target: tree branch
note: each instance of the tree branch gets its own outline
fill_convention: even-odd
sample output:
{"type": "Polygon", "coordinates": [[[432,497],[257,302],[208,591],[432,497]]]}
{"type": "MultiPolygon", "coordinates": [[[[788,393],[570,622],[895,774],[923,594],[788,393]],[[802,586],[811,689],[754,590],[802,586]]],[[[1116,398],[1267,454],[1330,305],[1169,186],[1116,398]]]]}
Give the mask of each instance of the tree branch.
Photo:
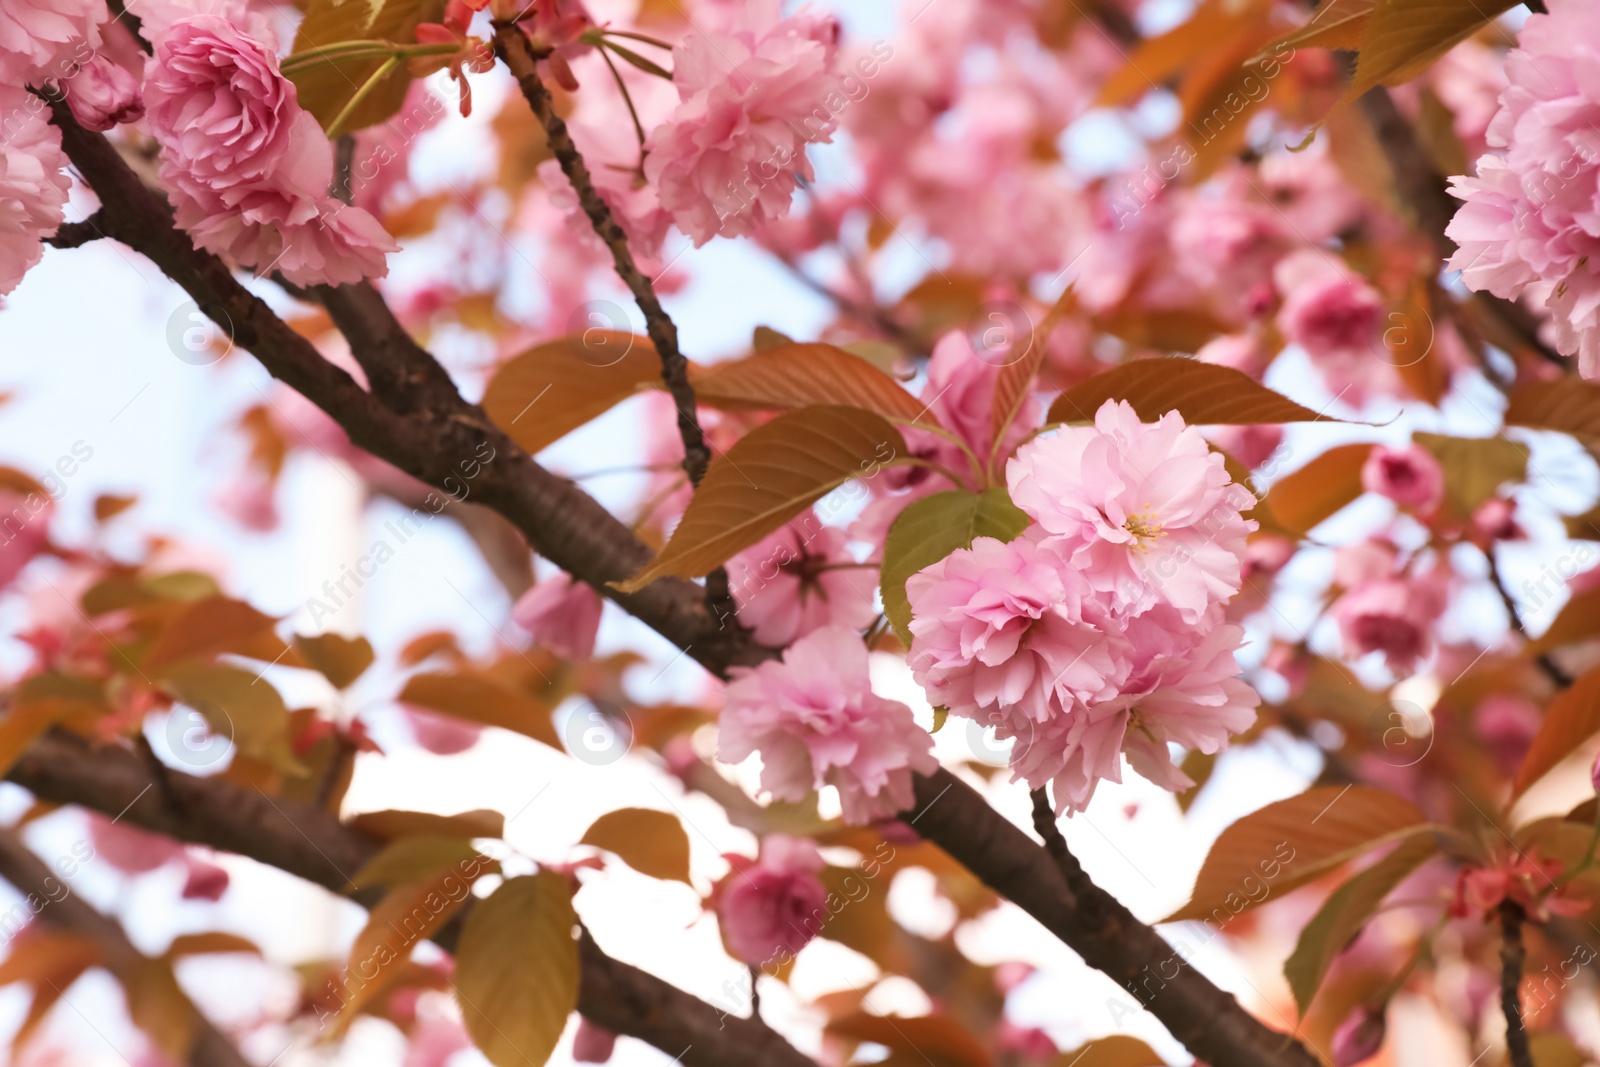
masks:
{"type": "Polygon", "coordinates": [[[626,235],[594,185],[590,173],[563,120],[555,113],[553,101],[539,76],[537,66],[540,58],[527,34],[514,22],[495,22],[494,27],[496,52],[514,75],[528,103],[545,132],[550,146],[596,233],[612,252],[616,272],[635,298],[645,318],[648,333],[660,356],[664,381],[677,409],[679,430],[685,447],[684,468],[693,486],[698,486],[708,466],[711,454],[698,421],[695,393],[688,380],[687,363],[679,348],[676,326],[659,303],[650,279],[639,270],[628,247],[626,235]]]}
{"type": "MultiPolygon", "coordinates": [[[[516,524],[537,552],[607,595],[720,678],[732,667],[757,664],[778,655],[738,627],[722,628],[706,608],[700,587],[684,580],[661,579],[635,594],[621,595],[606,584],[635,574],[652,555],[630,530],[574,485],[545,471],[458,394],[442,408],[403,416],[384,406],[243,288],[216,257],[196,250],[186,235],[174,229],[165,203],[143,186],[103,136],[82,131],[60,107],[55,114],[68,155],[104,203],[110,235],[149,257],[272,374],[299,391],[343,426],[355,444],[433,486],[459,477],[454,466],[487,444],[496,452],[472,486],[478,500],[516,524]]],[[[1173,954],[1159,936],[1086,878],[1064,885],[1045,851],[952,775],[944,771],[916,780],[920,811],[905,814],[908,822],[1137,996],[1191,1051],[1213,1063],[1253,1067],[1312,1067],[1316,1062],[1298,1042],[1265,1026],[1173,954]],[[1175,977],[1145,973],[1151,966],[1177,968],[1175,977]]],[[[283,849],[280,866],[326,885],[343,886],[343,875],[322,865],[289,833],[272,842],[231,836],[239,829],[200,809],[190,816],[233,843],[199,838],[220,848],[252,855],[283,849]]],[[[36,793],[66,802],[96,795],[92,779],[77,782],[73,792],[36,793]]],[[[400,344],[382,345],[358,333],[351,346],[372,347],[366,358],[376,360],[400,344]]],[[[362,315],[389,315],[387,307],[363,298],[356,300],[362,315]]],[[[162,831],[179,837],[192,823],[173,819],[162,831]]],[[[590,1016],[607,1028],[625,1033],[624,1022],[590,1016]]],[[[13,777],[30,767],[43,773],[37,760],[23,759],[13,777]]],[[[137,789],[120,794],[123,805],[137,796],[137,789]]],[[[347,321],[356,329],[354,306],[347,321]]],[[[399,352],[402,363],[417,357],[399,352]]]]}
{"type": "MultiPolygon", "coordinates": [[[[125,985],[142,979],[138,969],[147,962],[116,921],[102,914],[69,888],[65,895],[58,895],[63,884],[12,830],[0,830],[0,876],[25,896],[32,896],[46,903],[39,913],[41,921],[86,937],[100,948],[102,965],[120,976],[125,985]]],[[[196,1025],[187,1060],[193,1067],[251,1067],[234,1046],[190,1003],[196,1025]]]]}
{"type": "Polygon", "coordinates": [[[481,470],[467,485],[472,497],[510,519],[541,555],[613,600],[712,669],[759,662],[776,654],[753,643],[742,628],[725,626],[705,605],[700,587],[683,579],[662,579],[633,594],[622,594],[610,585],[637,574],[654,555],[624,525],[572,482],[546,471],[492,423],[480,408],[441,386],[437,375],[419,364],[426,354],[399,330],[388,307],[361,287],[342,287],[327,294],[339,316],[353,332],[352,349],[392,396],[426,395],[431,406],[404,414],[391,409],[336,367],[244,287],[216,256],[196,250],[188,237],[173,227],[168,205],[145,186],[102,135],[79,128],[64,107],[52,105],[68,156],[102,200],[106,233],[146,256],[182,287],[237,346],[252,352],[270,374],[296,389],[340,424],[356,445],[430,485],[459,496],[464,479],[459,465],[479,461],[481,470]]]}
{"type": "MultiPolygon", "coordinates": [[[[947,770],[917,778],[917,811],[902,813],[903,819],[979,877],[985,884],[1023,909],[1090,964],[1117,982],[1199,1059],[1229,1067],[1319,1067],[1319,1060],[1292,1036],[1271,1030],[1243,1009],[1234,998],[1189,966],[1182,954],[1087,877],[1061,842],[1057,861],[947,770]]],[[[1047,812],[1045,823],[1054,831],[1054,812],[1047,812]]]]}
{"type": "MultiPolygon", "coordinates": [[[[341,894],[350,887],[349,877],[379,852],[382,843],[344,825],[324,809],[242,788],[219,777],[196,777],[168,770],[169,791],[156,788],[152,770],[135,755],[120,747],[96,747],[76,735],[57,728],[39,739],[11,770],[7,777],[46,801],[81,805],[166,836],[246,856],[341,894]]],[[[816,1067],[761,1021],[730,1015],[634,967],[611,958],[585,933],[580,943],[579,1012],[604,1029],[642,1039],[692,1067],[741,1067],[752,1062],[784,1067],[816,1067]]],[[[460,916],[432,938],[452,952],[460,929],[460,916]]],[[[382,893],[353,895],[356,901],[370,907],[382,893]]]]}
{"type": "Polygon", "coordinates": [[[1501,982],[1501,1004],[1507,1026],[1506,1040],[1511,1067],[1535,1067],[1523,1019],[1520,996],[1520,987],[1526,956],[1522,935],[1525,913],[1520,905],[1507,898],[1499,906],[1502,935],[1501,954],[1502,967],[1501,982]]]}
{"type": "Polygon", "coordinates": [[[44,239],[44,243],[56,248],[68,249],[80,247],[106,236],[101,225],[103,218],[102,212],[98,210],[82,220],[74,222],[63,222],[55,235],[44,239]]]}

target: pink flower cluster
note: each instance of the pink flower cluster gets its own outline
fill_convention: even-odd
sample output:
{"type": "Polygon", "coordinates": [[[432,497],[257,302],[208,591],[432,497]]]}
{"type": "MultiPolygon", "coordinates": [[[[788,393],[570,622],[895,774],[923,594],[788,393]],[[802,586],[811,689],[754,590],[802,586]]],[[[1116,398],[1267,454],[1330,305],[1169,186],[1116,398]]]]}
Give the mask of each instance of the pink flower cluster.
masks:
{"type": "Polygon", "coordinates": [[[1534,297],[1553,313],[1557,347],[1565,354],[1578,354],[1583,375],[1600,378],[1600,188],[1600,152],[1593,133],[1600,118],[1600,84],[1590,74],[1600,58],[1600,11],[1580,0],[1552,0],[1548,14],[1531,15],[1520,32],[1519,48],[1509,54],[1504,65],[1508,82],[1485,138],[1494,152],[1478,158],[1475,175],[1452,178],[1451,193],[1464,202],[1446,232],[1460,247],[1449,263],[1471,289],[1488,291],[1505,298],[1534,297]]]}
{"type": "Polygon", "coordinates": [[[931,736],[916,724],[908,705],[876,696],[871,689],[868,650],[858,633],[832,624],[809,633],[787,649],[780,662],[767,662],[756,668],[734,668],[719,721],[718,758],[733,764],[760,753],[762,787],[777,799],[798,802],[826,784],[837,788],[846,822],[863,823],[892,817],[914,803],[912,773],[935,770],[931,736]]]}
{"type": "Polygon", "coordinates": [[[837,122],[824,103],[835,84],[834,66],[840,27],[832,17],[803,11],[779,22],[777,0],[760,0],[746,5],[728,33],[693,33],[673,50],[673,79],[682,100],[670,118],[650,134],[644,175],[658,188],[661,205],[698,247],[718,235],[748,235],[764,223],[786,216],[797,179],[810,180],[814,175],[804,149],[810,141],[829,141],[837,122]]]}
{"type": "Polygon", "coordinates": [[[1248,490],[1230,481],[1219,455],[1175,411],[1145,425],[1128,404],[1107,401],[1092,427],[1070,427],[1021,447],[1006,470],[1012,498],[1037,523],[1012,543],[983,537],[909,579],[906,589],[913,613],[910,667],[932,702],[995,728],[998,739],[1015,741],[1010,759],[1014,775],[1036,788],[1053,781],[1057,811],[1082,811],[1101,779],[1120,781],[1123,754],[1140,774],[1174,791],[1192,783],[1172,764],[1168,742],[1213,753],[1255,720],[1256,693],[1239,679],[1235,655],[1245,631],[1223,619],[1223,603],[1239,590],[1246,538],[1255,525],[1240,514],[1254,502],[1248,490]]]}
{"type": "Polygon", "coordinates": [[[43,257],[42,239],[54,234],[60,225],[70,183],[64,172],[66,164],[59,131],[50,124],[44,102],[26,89],[59,83],[77,73],[84,62],[106,63],[92,58],[101,41],[101,25],[109,16],[102,0],[10,0],[0,8],[0,297],[15,289],[25,273],[43,257]]]}
{"type": "Polygon", "coordinates": [[[205,249],[264,273],[275,271],[297,284],[343,284],[386,274],[385,254],[398,247],[372,215],[330,196],[334,167],[332,147],[313,116],[299,106],[294,85],[280,73],[275,52],[220,17],[202,15],[176,21],[158,42],[146,76],[144,96],[150,127],[162,149],[161,176],[171,192],[178,223],[205,249]]]}

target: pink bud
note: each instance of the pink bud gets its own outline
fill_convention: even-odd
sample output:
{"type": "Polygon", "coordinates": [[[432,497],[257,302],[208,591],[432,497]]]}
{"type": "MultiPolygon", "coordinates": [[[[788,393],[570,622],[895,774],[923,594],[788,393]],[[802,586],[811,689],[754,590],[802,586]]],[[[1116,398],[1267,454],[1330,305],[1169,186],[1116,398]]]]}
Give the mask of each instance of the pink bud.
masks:
{"type": "Polygon", "coordinates": [[[91,131],[106,132],[120,124],[134,122],[143,116],[144,110],[139,83],[128,70],[104,57],[97,55],[63,83],[72,113],[79,123],[91,131]]]}
{"type": "Polygon", "coordinates": [[[1400,504],[1426,512],[1438,504],[1443,494],[1443,470],[1435,457],[1421,446],[1413,445],[1397,448],[1378,445],[1373,448],[1362,469],[1362,485],[1365,490],[1386,496],[1400,504]]]}
{"type": "Polygon", "coordinates": [[[208,862],[189,858],[187,876],[181,895],[184,900],[203,900],[213,902],[219,900],[228,887],[230,880],[229,874],[224,868],[208,862]]]}
{"type": "Polygon", "coordinates": [[[616,1039],[616,1034],[595,1025],[586,1018],[580,1017],[579,1026],[575,1034],[572,1049],[573,1061],[580,1063],[606,1063],[611,1059],[616,1039]]]}
{"type": "Polygon", "coordinates": [[[1335,1067],[1348,1067],[1365,1062],[1377,1054],[1384,1042],[1386,1027],[1383,1013],[1366,1007],[1358,1007],[1333,1034],[1331,1053],[1335,1067]]]}
{"type": "Polygon", "coordinates": [[[1600,793],[1600,756],[1597,756],[1596,761],[1591,770],[1591,782],[1597,793],[1600,793]]]}

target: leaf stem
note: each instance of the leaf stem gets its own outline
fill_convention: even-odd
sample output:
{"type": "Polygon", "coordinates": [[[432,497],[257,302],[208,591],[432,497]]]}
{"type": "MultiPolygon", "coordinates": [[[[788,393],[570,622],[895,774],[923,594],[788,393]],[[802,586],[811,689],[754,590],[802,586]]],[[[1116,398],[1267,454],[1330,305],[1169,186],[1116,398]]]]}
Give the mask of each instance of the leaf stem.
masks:
{"type": "Polygon", "coordinates": [[[326,133],[330,140],[337,138],[358,108],[372,93],[399,65],[401,61],[400,56],[390,56],[355,93],[326,129],[326,133]]]}

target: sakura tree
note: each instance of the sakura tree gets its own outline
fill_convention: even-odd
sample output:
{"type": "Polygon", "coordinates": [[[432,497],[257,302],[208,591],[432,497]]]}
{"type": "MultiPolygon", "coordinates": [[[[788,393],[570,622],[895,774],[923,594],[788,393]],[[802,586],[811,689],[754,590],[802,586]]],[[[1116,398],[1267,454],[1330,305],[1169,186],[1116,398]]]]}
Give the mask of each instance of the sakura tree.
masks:
{"type": "Polygon", "coordinates": [[[1600,1061],[1600,800],[1600,15],[1580,0],[1323,0],[913,0],[900,7],[693,0],[0,0],[0,325],[15,433],[0,471],[0,880],[0,1009],[15,1064],[626,1063],[1051,1067],[1577,1064],[1600,1061]],[[127,370],[183,376],[193,402],[133,396],[82,436],[86,407],[30,408],[29,390],[84,396],[127,370]],[[173,425],[201,426],[186,460],[163,445],[173,425]],[[73,340],[93,324],[119,346],[73,340]]]}

